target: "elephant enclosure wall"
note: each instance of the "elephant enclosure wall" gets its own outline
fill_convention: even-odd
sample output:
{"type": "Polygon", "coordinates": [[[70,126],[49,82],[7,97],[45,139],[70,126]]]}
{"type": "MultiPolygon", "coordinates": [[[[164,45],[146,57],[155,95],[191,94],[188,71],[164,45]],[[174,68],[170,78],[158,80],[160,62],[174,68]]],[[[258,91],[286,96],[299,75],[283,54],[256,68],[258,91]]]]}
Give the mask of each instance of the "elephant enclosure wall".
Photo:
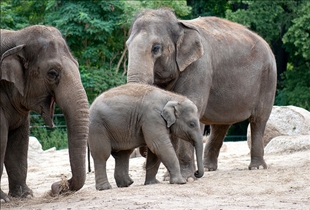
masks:
{"type": "MultiPolygon", "coordinates": [[[[218,209],[308,209],[310,205],[310,154],[309,150],[294,152],[265,154],[266,161],[269,167],[267,170],[255,170],[251,171],[247,169],[250,159],[247,142],[226,142],[223,147],[219,159],[219,169],[214,172],[208,172],[199,180],[182,185],[172,185],[162,180],[160,184],[144,186],[145,173],[143,169],[144,158],[140,157],[130,159],[130,174],[135,183],[127,188],[117,188],[113,177],[114,169],[114,160],[111,156],[108,162],[107,173],[113,189],[105,191],[95,191],[94,172],[87,174],[86,185],[76,193],[54,197],[49,196],[50,184],[66,176],[70,176],[70,170],[68,156],[68,150],[30,151],[29,160],[28,184],[34,192],[34,198],[18,199],[12,199],[10,204],[1,202],[1,209],[119,209],[218,209]]],[[[3,191],[8,192],[7,177],[4,171],[1,187],[3,191]]],[[[161,180],[166,168],[161,165],[157,178],[161,180]]],[[[37,146],[29,150],[40,148],[37,146]]]]}

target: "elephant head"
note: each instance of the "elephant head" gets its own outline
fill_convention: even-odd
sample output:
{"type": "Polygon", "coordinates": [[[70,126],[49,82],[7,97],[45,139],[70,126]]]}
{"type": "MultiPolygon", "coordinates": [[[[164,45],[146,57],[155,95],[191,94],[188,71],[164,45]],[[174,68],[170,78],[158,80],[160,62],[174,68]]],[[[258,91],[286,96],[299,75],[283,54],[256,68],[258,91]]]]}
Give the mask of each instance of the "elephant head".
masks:
{"type": "Polygon", "coordinates": [[[195,26],[189,23],[177,19],[173,12],[167,9],[161,9],[157,10],[147,10],[138,15],[131,28],[130,35],[126,43],[129,54],[127,80],[127,82],[133,82],[155,84],[168,90],[172,88],[180,73],[186,69],[186,67],[201,57],[204,53],[199,32],[195,26]]]}
{"type": "MultiPolygon", "coordinates": [[[[88,134],[89,117],[87,96],[81,82],[78,66],[78,62],[73,58],[64,39],[59,31],[55,28],[36,25],[16,31],[1,30],[1,61],[0,82],[5,82],[4,85],[11,96],[11,103],[19,109],[27,111],[33,110],[39,113],[42,117],[47,125],[53,127],[53,122],[54,102],[58,105],[64,114],[66,120],[68,133],[68,142],[70,161],[72,173],[72,178],[68,181],[70,190],[79,190],[84,184],[86,176],[85,161],[86,145],[88,134]]],[[[62,189],[59,182],[52,184],[53,193],[60,193],[62,189]]]]}
{"type": "Polygon", "coordinates": [[[204,172],[204,167],[202,162],[203,144],[203,140],[202,142],[203,137],[201,133],[197,107],[196,107],[192,101],[187,99],[181,102],[175,101],[168,101],[166,105],[165,105],[161,114],[165,120],[168,128],[170,129],[171,135],[175,136],[182,139],[189,140],[194,147],[196,151],[196,156],[198,171],[195,172],[195,177],[199,178],[203,176],[204,172]]]}

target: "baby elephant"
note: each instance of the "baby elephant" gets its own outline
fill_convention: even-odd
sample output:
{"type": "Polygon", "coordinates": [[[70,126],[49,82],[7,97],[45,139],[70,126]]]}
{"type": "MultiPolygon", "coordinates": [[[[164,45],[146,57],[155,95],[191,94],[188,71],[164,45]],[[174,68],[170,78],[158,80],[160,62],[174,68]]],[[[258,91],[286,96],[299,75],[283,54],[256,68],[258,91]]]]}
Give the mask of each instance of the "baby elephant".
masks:
{"type": "Polygon", "coordinates": [[[89,143],[91,154],[94,160],[96,187],[97,190],[104,190],[112,188],[107,178],[106,167],[106,162],[111,153],[115,160],[115,168],[114,177],[118,187],[128,187],[134,182],[129,176],[129,158],[134,149],[138,147],[147,145],[148,149],[146,164],[146,174],[145,185],[160,182],[155,178],[161,161],[165,165],[170,174],[170,183],[182,184],[186,183],[180,172],[180,166],[173,146],[170,139],[170,134],[190,142],[195,147],[198,170],[194,175],[198,178],[202,177],[204,173],[204,168],[202,162],[202,153],[203,149],[202,136],[198,117],[197,108],[192,101],[183,96],[162,90],[153,86],[132,83],[123,85],[109,90],[97,97],[90,108],[90,118],[89,143]]]}

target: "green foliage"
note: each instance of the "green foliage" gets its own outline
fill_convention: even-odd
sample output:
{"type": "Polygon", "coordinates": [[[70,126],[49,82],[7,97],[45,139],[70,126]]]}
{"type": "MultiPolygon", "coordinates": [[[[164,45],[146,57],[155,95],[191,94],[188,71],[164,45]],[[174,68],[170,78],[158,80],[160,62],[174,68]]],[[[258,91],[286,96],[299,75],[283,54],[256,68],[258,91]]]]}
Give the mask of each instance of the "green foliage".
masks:
{"type": "Polygon", "coordinates": [[[114,31],[117,35],[120,19],[121,11],[120,7],[122,3],[121,1],[100,1],[93,0],[89,1],[62,1],[53,7],[49,7],[49,12],[46,16],[47,22],[58,28],[66,38],[67,42],[73,53],[78,58],[80,65],[94,66],[99,67],[105,64],[106,61],[111,59],[117,53],[124,42],[124,37],[120,41],[119,36],[115,36],[114,31]]]}
{"type": "Polygon", "coordinates": [[[187,0],[188,4],[192,7],[192,11],[187,17],[187,19],[191,19],[196,18],[200,16],[210,16],[225,17],[225,11],[231,8],[232,6],[231,2],[226,0],[221,0],[213,1],[215,0],[210,1],[202,0],[187,0]]]}
{"type": "Polygon", "coordinates": [[[87,90],[87,94],[89,102],[92,103],[95,98],[100,94],[105,91],[111,88],[111,87],[115,87],[120,85],[126,83],[126,78],[125,76],[120,74],[121,73],[115,73],[115,71],[110,70],[106,70],[103,68],[93,68],[85,66],[80,66],[81,75],[84,88],[87,90]]]}
{"type": "Polygon", "coordinates": [[[64,149],[68,147],[68,139],[66,125],[64,120],[63,117],[54,117],[54,120],[55,128],[51,128],[44,126],[44,122],[42,118],[35,112],[32,112],[30,119],[31,125],[30,131],[30,135],[36,137],[39,141],[42,146],[42,149],[45,150],[54,147],[58,150],[60,149],[64,149]]]}
{"type": "Polygon", "coordinates": [[[38,24],[43,24],[44,20],[44,14],[46,6],[47,1],[35,1],[15,0],[2,0],[1,3],[1,17],[0,28],[13,29],[15,29],[14,30],[23,28],[29,25],[38,24]]]}
{"type": "Polygon", "coordinates": [[[278,94],[276,98],[276,104],[281,105],[293,105],[301,107],[306,109],[310,111],[310,62],[307,62],[302,64],[298,67],[293,67],[293,66],[289,64],[289,67],[287,71],[282,75],[283,79],[282,83],[281,81],[282,89],[278,89],[278,94]]]}
{"type": "Polygon", "coordinates": [[[42,149],[45,150],[49,149],[53,147],[54,147],[58,150],[68,148],[68,140],[67,133],[66,129],[60,129],[42,128],[31,128],[31,136],[33,136],[37,138],[42,146],[42,149]]]}
{"type": "Polygon", "coordinates": [[[284,36],[283,39],[284,44],[286,44],[286,49],[290,52],[292,56],[300,56],[304,59],[306,60],[310,60],[310,6],[310,2],[308,1],[301,4],[298,8],[297,6],[296,13],[298,14],[296,18],[292,20],[292,25],[284,36]]]}
{"type": "Polygon", "coordinates": [[[286,72],[281,75],[283,79],[281,83],[280,82],[281,88],[278,92],[278,95],[276,99],[276,103],[280,105],[294,105],[302,107],[310,111],[310,24],[305,24],[310,22],[310,2],[306,1],[299,5],[301,6],[295,8],[296,16],[292,21],[292,25],[284,36],[283,38],[283,42],[286,49],[290,54],[289,64],[286,72]]]}
{"type": "Polygon", "coordinates": [[[233,11],[229,8],[226,12],[226,18],[235,22],[241,23],[259,34],[270,44],[274,40],[281,38],[283,31],[287,30],[290,25],[290,21],[293,15],[293,10],[297,3],[296,1],[241,1],[247,6],[233,11]]]}

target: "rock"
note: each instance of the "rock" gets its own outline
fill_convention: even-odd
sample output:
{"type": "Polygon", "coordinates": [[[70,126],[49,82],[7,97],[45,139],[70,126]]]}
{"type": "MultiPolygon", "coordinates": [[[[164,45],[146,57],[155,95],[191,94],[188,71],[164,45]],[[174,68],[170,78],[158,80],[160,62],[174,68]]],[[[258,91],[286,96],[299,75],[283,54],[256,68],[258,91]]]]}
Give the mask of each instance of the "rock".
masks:
{"type": "MultiPolygon", "coordinates": [[[[302,108],[294,106],[274,106],[266,126],[264,135],[263,140],[265,147],[270,141],[270,140],[278,136],[287,136],[306,135],[310,135],[310,112],[302,108]]],[[[251,134],[250,127],[250,123],[247,132],[247,142],[250,149],[251,140],[250,136],[251,134]]]]}
{"type": "Polygon", "coordinates": [[[142,157],[141,156],[141,155],[139,151],[139,148],[136,148],[132,153],[130,156],[130,158],[142,157]]]}
{"type": "Polygon", "coordinates": [[[30,136],[29,139],[29,147],[28,152],[43,152],[42,146],[38,140],[37,138],[30,136]]]}
{"type": "Polygon", "coordinates": [[[31,136],[30,138],[29,136],[29,140],[28,155],[28,160],[32,162],[38,162],[39,160],[38,155],[42,154],[43,152],[42,146],[38,140],[37,138],[31,136]]]}
{"type": "Polygon", "coordinates": [[[310,150],[310,135],[300,135],[298,136],[279,136],[274,138],[267,144],[265,148],[265,152],[266,154],[275,153],[282,153],[280,154],[286,153],[290,153],[299,151],[310,150]]]}

